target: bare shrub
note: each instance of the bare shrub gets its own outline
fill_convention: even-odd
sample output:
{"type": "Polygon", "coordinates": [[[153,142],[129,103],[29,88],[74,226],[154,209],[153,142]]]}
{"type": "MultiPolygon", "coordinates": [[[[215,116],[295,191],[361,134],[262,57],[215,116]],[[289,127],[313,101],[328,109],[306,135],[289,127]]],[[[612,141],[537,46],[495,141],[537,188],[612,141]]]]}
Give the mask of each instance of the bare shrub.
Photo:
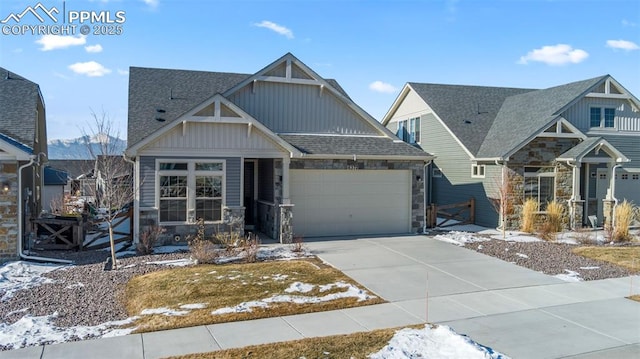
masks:
{"type": "Polygon", "coordinates": [[[521,231],[528,233],[534,233],[535,229],[536,221],[536,215],[539,210],[539,206],[536,200],[531,197],[524,202],[521,217],[522,215],[521,224],[521,231]]]}
{"type": "Polygon", "coordinates": [[[214,264],[221,254],[214,242],[206,237],[204,219],[200,218],[197,222],[197,231],[195,235],[187,237],[187,242],[189,247],[192,259],[198,264],[214,264]]]}
{"type": "Polygon", "coordinates": [[[299,255],[305,251],[304,241],[302,236],[295,236],[291,244],[291,248],[292,252],[296,253],[299,255]]]}
{"type": "Polygon", "coordinates": [[[546,240],[555,240],[555,234],[562,231],[565,220],[565,210],[563,206],[559,203],[555,201],[550,201],[552,202],[548,202],[546,210],[546,220],[542,224],[540,228],[540,233],[542,238],[546,240]]]}
{"type": "Polygon", "coordinates": [[[157,226],[150,226],[140,234],[139,241],[136,247],[138,254],[143,255],[148,255],[153,253],[153,248],[157,243],[160,236],[165,231],[163,227],[157,226]]]}
{"type": "Polygon", "coordinates": [[[597,242],[597,238],[593,236],[592,230],[589,228],[576,228],[575,231],[575,238],[578,243],[582,245],[592,245],[597,242]]]}
{"type": "Polygon", "coordinates": [[[245,254],[245,261],[249,263],[253,263],[257,261],[257,255],[259,250],[260,242],[259,237],[253,233],[249,233],[246,237],[242,244],[242,249],[245,254]]]}
{"type": "Polygon", "coordinates": [[[629,230],[634,217],[634,209],[632,204],[625,200],[616,206],[614,214],[615,222],[613,227],[611,236],[611,240],[615,242],[626,242],[632,239],[629,230]]]}

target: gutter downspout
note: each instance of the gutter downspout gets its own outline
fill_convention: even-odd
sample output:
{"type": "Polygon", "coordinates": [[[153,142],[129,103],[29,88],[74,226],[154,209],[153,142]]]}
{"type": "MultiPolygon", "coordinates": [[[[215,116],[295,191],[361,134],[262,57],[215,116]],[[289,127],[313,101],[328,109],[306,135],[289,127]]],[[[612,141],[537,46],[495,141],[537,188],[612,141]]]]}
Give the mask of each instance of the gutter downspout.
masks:
{"type": "Polygon", "coordinates": [[[568,199],[569,209],[569,216],[570,214],[569,222],[570,226],[572,230],[576,228],[575,220],[575,216],[573,203],[575,202],[576,182],[575,173],[576,165],[575,163],[571,163],[572,161],[567,159],[566,164],[572,168],[572,194],[569,200],[568,199]]]}
{"type": "Polygon", "coordinates": [[[124,151],[122,155],[125,162],[132,164],[134,174],[133,179],[133,184],[132,182],[134,194],[133,203],[134,203],[132,223],[130,223],[130,227],[132,230],[132,235],[133,243],[138,243],[139,241],[138,235],[139,231],[139,227],[137,219],[139,215],[139,206],[138,191],[135,190],[138,183],[138,172],[136,166],[136,161],[127,158],[126,152],[125,154],[124,151]]]}
{"type": "MultiPolygon", "coordinates": [[[[423,167],[423,206],[424,212],[426,215],[427,204],[427,198],[431,200],[430,194],[429,192],[429,197],[427,197],[427,189],[432,187],[430,183],[431,181],[428,176],[429,171],[428,171],[427,167],[431,164],[433,160],[428,160],[423,167]],[[427,186],[427,182],[428,180],[429,184],[427,186]]],[[[423,223],[423,229],[422,233],[426,235],[427,227],[427,219],[425,215],[425,217],[423,223]]]]}
{"type": "Polygon", "coordinates": [[[618,164],[617,164],[613,166],[612,171],[611,182],[610,186],[611,192],[611,199],[613,199],[614,203],[614,205],[612,209],[612,214],[611,225],[612,229],[615,225],[615,211],[618,204],[618,200],[615,196],[615,189],[616,173],[616,169],[622,167],[622,165],[618,164]]]}
{"type": "Polygon", "coordinates": [[[18,238],[17,237],[18,245],[18,254],[21,259],[30,260],[49,262],[61,263],[66,264],[72,264],[72,261],[66,260],[42,257],[28,255],[23,252],[23,242],[24,238],[23,231],[23,222],[24,218],[22,214],[23,191],[22,190],[22,170],[33,165],[36,161],[36,157],[39,159],[40,154],[36,155],[37,156],[32,156],[28,164],[23,165],[18,168],[18,238]]]}

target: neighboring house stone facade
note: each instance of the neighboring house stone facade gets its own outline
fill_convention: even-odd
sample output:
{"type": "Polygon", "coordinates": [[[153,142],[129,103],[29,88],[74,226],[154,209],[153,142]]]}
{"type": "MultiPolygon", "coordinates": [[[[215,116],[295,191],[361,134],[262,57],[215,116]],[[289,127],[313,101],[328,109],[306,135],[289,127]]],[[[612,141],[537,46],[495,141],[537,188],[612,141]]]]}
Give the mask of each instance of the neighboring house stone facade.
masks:
{"type": "Polygon", "coordinates": [[[287,54],[254,74],[241,74],[161,69],[131,68],[129,89],[128,158],[135,161],[134,172],[137,194],[134,203],[134,234],[156,224],[165,228],[166,237],[182,241],[195,233],[197,219],[204,218],[208,231],[225,231],[232,227],[241,234],[246,230],[262,233],[288,243],[296,236],[308,237],[408,233],[421,232],[424,227],[424,196],[426,183],[423,170],[433,156],[401,141],[353,102],[336,81],[323,78],[291,54],[287,54]]]}
{"type": "Polygon", "coordinates": [[[44,101],[38,85],[4,68],[0,68],[0,206],[0,263],[21,257],[24,242],[32,230],[31,219],[36,217],[42,209],[43,184],[42,167],[47,155],[46,121],[44,101]]]}
{"type": "Polygon", "coordinates": [[[546,202],[555,200],[563,205],[567,214],[567,226],[572,228],[590,225],[590,218],[597,218],[597,225],[610,221],[612,207],[609,202],[627,200],[640,204],[640,120],[640,102],[610,75],[599,77],[540,90],[492,87],[407,83],[383,120],[383,124],[405,141],[419,146],[436,157],[430,169],[431,183],[427,195],[429,203],[448,204],[465,201],[472,197],[476,198],[476,223],[487,227],[504,226],[518,229],[521,205],[526,198],[535,198],[544,212],[546,202]],[[511,178],[514,186],[514,212],[507,218],[500,218],[499,190],[505,178],[511,178]]]}

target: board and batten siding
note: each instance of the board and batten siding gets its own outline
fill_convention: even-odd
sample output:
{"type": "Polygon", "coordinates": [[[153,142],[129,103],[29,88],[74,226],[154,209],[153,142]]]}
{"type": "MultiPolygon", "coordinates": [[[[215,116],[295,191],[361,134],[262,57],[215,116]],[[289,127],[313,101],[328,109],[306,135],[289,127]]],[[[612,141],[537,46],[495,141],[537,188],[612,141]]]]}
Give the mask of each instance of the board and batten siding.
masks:
{"type": "MultiPolygon", "coordinates": [[[[432,196],[433,202],[441,205],[458,203],[467,201],[473,196],[476,200],[476,224],[492,227],[497,226],[498,216],[488,199],[489,191],[493,191],[492,184],[493,178],[496,174],[496,166],[486,165],[484,178],[471,178],[471,159],[463,148],[432,113],[421,116],[421,130],[422,136],[421,147],[427,152],[436,156],[432,166],[438,167],[442,173],[442,177],[432,177],[432,196]]],[[[498,167],[497,174],[501,173],[498,167]]]]}
{"type": "Polygon", "coordinates": [[[156,184],[156,159],[183,160],[225,160],[225,187],[226,201],[225,205],[230,206],[241,206],[241,200],[241,158],[237,157],[199,157],[155,156],[142,156],[139,158],[140,164],[140,177],[142,183],[140,187],[140,208],[155,208],[156,184]]]}
{"type": "Polygon", "coordinates": [[[288,84],[273,82],[259,82],[246,86],[230,96],[230,100],[263,124],[276,133],[315,133],[353,135],[380,135],[379,131],[329,91],[325,89],[321,91],[320,86],[295,84],[288,84]]]}
{"type": "Polygon", "coordinates": [[[151,152],[155,155],[161,153],[174,154],[178,153],[187,155],[194,154],[211,154],[213,150],[217,152],[252,155],[256,157],[261,156],[282,157],[284,150],[277,144],[254,126],[250,131],[247,124],[216,123],[206,122],[187,122],[183,133],[183,125],[178,125],[159,138],[144,147],[140,153],[151,152]]]}
{"type": "Polygon", "coordinates": [[[615,126],[615,130],[611,129],[607,129],[607,131],[620,131],[639,132],[640,136],[640,112],[636,111],[634,112],[628,100],[619,99],[599,98],[585,97],[565,111],[562,116],[584,133],[591,131],[590,122],[590,107],[612,108],[616,108],[615,126]]]}

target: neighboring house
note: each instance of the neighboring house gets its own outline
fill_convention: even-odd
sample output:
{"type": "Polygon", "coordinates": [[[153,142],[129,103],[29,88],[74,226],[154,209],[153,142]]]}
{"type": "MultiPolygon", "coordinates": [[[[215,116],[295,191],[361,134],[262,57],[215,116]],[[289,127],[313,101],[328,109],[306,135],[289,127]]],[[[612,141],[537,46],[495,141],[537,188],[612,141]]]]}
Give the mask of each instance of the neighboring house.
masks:
{"type": "Polygon", "coordinates": [[[15,259],[22,255],[23,241],[31,230],[31,219],[36,217],[42,209],[42,197],[43,179],[41,163],[46,160],[47,148],[45,105],[39,86],[35,83],[6,69],[0,67],[0,198],[3,210],[0,220],[0,262],[15,259]]]}
{"type": "Polygon", "coordinates": [[[92,203],[95,203],[95,190],[96,180],[94,175],[95,169],[95,160],[74,159],[68,160],[58,160],[50,160],[48,163],[49,166],[65,171],[68,175],[68,181],[65,187],[65,194],[69,194],[72,198],[92,203]]]}
{"type": "Polygon", "coordinates": [[[294,236],[323,236],[369,234],[410,233],[422,231],[424,223],[424,166],[433,157],[399,140],[351,100],[337,82],[323,78],[289,53],[254,74],[242,74],[130,67],[128,137],[127,157],[135,161],[134,174],[138,188],[134,204],[134,231],[136,235],[147,226],[160,225],[171,235],[184,236],[195,231],[194,224],[200,217],[213,227],[224,229],[227,224],[237,225],[240,231],[250,228],[287,243],[294,236]]]}
{"type": "Polygon", "coordinates": [[[55,213],[58,211],[63,211],[65,198],[65,189],[68,185],[69,179],[67,172],[49,166],[45,166],[44,169],[44,184],[42,198],[42,210],[49,213],[55,213]]]}
{"type": "MultiPolygon", "coordinates": [[[[383,119],[383,125],[409,143],[414,143],[437,157],[431,168],[432,184],[428,194],[430,202],[444,205],[476,198],[476,224],[493,227],[501,223],[498,213],[492,204],[499,203],[498,189],[509,170],[515,186],[515,198],[519,203],[526,198],[535,198],[543,211],[548,201],[556,200],[565,205],[572,227],[589,224],[588,216],[597,216],[600,224],[611,215],[611,205],[624,199],[640,204],[640,102],[610,75],[595,78],[541,90],[414,83],[407,83],[383,119]]],[[[519,208],[516,204],[514,215],[509,218],[509,227],[517,227],[519,208]]]]}

